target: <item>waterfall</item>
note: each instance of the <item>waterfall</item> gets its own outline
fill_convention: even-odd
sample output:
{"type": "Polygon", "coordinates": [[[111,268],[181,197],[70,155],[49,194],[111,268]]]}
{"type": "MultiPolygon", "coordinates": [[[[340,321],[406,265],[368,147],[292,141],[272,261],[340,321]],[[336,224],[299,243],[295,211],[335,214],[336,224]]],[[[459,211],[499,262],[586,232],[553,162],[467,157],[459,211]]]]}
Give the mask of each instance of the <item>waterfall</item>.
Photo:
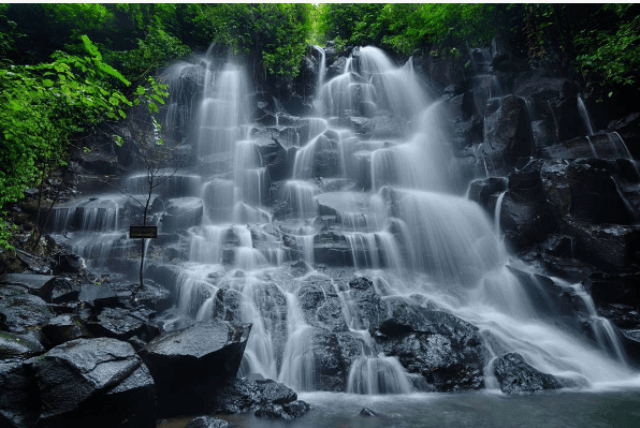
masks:
{"type": "MultiPolygon", "coordinates": [[[[171,257],[153,259],[151,247],[146,269],[151,273],[168,264],[179,273],[173,278],[157,277],[178,290],[175,305],[159,317],[169,323],[184,317],[200,320],[211,318],[253,323],[241,373],[257,372],[302,391],[339,388],[325,380],[330,376],[343,376],[342,391],[361,394],[407,393],[425,388],[423,376],[408,372],[398,356],[386,355],[368,329],[375,327],[348,284],[351,278],[361,275],[371,279],[379,302],[401,297],[417,307],[445,312],[477,326],[489,357],[515,351],[538,370],[586,385],[626,379],[631,374],[610,324],[596,319],[596,343],[582,336],[575,322],[546,300],[532,298],[543,286],[514,274],[514,263],[500,238],[500,213],[504,192],[498,198],[494,223],[478,204],[463,197],[461,189],[467,189],[449,144],[446,108],[424,91],[412,67],[396,66],[381,50],[371,47],[355,48],[342,73],[328,80],[324,50],[313,47],[321,52],[314,114],[296,120],[294,129],[281,120],[276,126],[259,124],[251,117],[252,95],[246,72],[240,65],[202,58],[192,64],[180,63],[166,70],[172,99],[163,112],[163,129],[174,128],[173,136],[192,151],[189,166],[158,192],[154,215],[168,217],[170,201],[174,201],[170,214],[177,219],[171,257]],[[300,145],[273,146],[271,136],[295,130],[300,145]]],[[[80,226],[122,232],[127,222],[93,218],[80,226]]],[[[590,297],[570,284],[554,279],[556,286],[583,299],[595,318],[590,297]]],[[[70,213],[59,212],[55,218],[56,228],[68,230],[70,213]]],[[[492,96],[503,94],[495,75],[487,82],[492,96]]],[[[486,359],[487,387],[497,387],[491,380],[491,358],[486,359]]],[[[122,203],[108,205],[116,215],[123,215],[122,203]]],[[[530,268],[518,265],[517,269],[534,277],[530,268]]],[[[76,246],[87,246],[86,240],[76,239],[76,246]]]]}
{"type": "Polygon", "coordinates": [[[588,132],[588,136],[594,135],[594,131],[592,123],[585,105],[581,97],[578,95],[577,102],[578,106],[578,110],[585,126],[588,132]]]}

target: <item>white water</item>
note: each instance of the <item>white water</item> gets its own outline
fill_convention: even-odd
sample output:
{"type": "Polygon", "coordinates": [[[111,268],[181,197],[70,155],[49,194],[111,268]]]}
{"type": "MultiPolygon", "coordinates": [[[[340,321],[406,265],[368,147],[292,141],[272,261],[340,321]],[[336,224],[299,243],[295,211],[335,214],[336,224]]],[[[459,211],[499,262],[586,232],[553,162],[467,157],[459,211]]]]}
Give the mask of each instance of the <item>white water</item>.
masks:
{"type": "MultiPolygon", "coordinates": [[[[167,320],[186,316],[196,319],[219,318],[253,323],[241,373],[256,372],[281,381],[299,391],[318,390],[318,327],[311,325],[301,303],[311,283],[326,296],[336,296],[341,304],[336,316],[344,323],[343,333],[351,336],[362,352],[350,362],[347,391],[360,394],[410,393],[419,385],[395,357],[383,356],[362,323],[347,284],[356,272],[370,278],[383,296],[402,296],[419,305],[444,310],[479,327],[490,364],[492,357],[515,351],[538,370],[572,380],[585,387],[625,381],[637,375],[627,367],[624,355],[608,321],[598,319],[597,344],[570,327],[548,302],[532,300],[526,286],[508,269],[513,263],[499,237],[500,195],[494,224],[480,206],[457,194],[463,185],[448,143],[443,105],[429,98],[410,67],[396,67],[380,50],[371,47],[356,49],[343,74],[323,83],[317,93],[315,117],[309,118],[309,137],[296,152],[291,177],[280,182],[272,193],[265,164],[251,130],[260,128],[250,120],[250,89],[245,72],[240,66],[205,60],[193,65],[181,64],[169,69],[172,97],[166,120],[188,128],[186,140],[195,149],[197,180],[187,179],[189,191],[203,201],[203,220],[180,238],[188,261],[178,262],[180,274],[176,279],[179,293],[175,308],[163,316],[167,320]],[[317,260],[321,250],[342,241],[356,268],[342,268],[343,274],[322,273],[326,266],[317,260]],[[312,269],[301,277],[291,274],[290,264],[301,259],[312,269]],[[290,209],[277,220],[268,198],[273,198],[290,209]],[[356,133],[354,120],[367,129],[356,133]],[[187,94],[188,80],[198,89],[187,94]],[[330,241],[327,230],[342,240],[330,241]]],[[[568,292],[576,292],[575,285],[556,282],[568,292]]],[[[486,387],[495,388],[488,365],[486,387]]],[[[585,292],[580,296],[593,307],[585,292]]]]}

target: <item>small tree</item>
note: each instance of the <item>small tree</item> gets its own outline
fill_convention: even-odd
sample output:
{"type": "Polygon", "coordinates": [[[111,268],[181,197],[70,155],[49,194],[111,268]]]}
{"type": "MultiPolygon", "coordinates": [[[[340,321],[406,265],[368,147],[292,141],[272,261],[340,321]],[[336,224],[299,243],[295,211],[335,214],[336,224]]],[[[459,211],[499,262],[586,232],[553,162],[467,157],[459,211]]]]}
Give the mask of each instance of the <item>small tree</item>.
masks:
{"type": "MultiPolygon", "coordinates": [[[[159,113],[158,104],[164,104],[168,93],[168,86],[158,83],[153,77],[149,77],[147,81],[148,85],[146,89],[138,88],[137,93],[140,107],[128,114],[129,130],[131,134],[127,136],[134,150],[138,152],[146,177],[146,191],[141,198],[130,193],[126,193],[130,199],[141,207],[143,211],[142,220],[143,226],[147,225],[149,208],[155,190],[174,176],[180,167],[179,158],[176,154],[177,144],[170,145],[164,143],[162,126],[153,115],[159,113]],[[145,104],[147,108],[141,108],[145,104]]],[[[139,272],[140,290],[144,288],[144,270],[146,239],[141,238],[141,260],[139,272]]],[[[116,144],[122,146],[124,142],[124,136],[116,134],[116,144]]]]}

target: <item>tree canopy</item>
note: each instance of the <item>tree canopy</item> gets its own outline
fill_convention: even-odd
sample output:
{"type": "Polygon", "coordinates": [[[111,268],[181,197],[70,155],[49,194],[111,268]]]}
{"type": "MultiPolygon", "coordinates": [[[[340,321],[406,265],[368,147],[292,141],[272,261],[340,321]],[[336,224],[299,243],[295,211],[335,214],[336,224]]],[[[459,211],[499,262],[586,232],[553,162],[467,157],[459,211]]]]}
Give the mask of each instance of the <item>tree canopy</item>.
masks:
{"type": "Polygon", "coordinates": [[[212,45],[215,52],[244,57],[255,80],[260,84],[275,78],[292,80],[299,74],[309,42],[322,45],[333,39],[337,48],[369,44],[381,47],[398,56],[407,56],[415,53],[458,56],[475,46],[486,45],[498,34],[509,41],[515,52],[530,61],[554,61],[584,78],[589,85],[610,96],[627,88],[636,90],[636,71],[640,63],[640,6],[633,4],[376,4],[359,3],[305,4],[274,3],[262,4],[122,4],[78,3],[6,4],[0,6],[0,135],[0,247],[8,245],[8,226],[3,221],[2,208],[22,197],[25,189],[36,184],[53,168],[64,163],[77,135],[92,130],[102,121],[127,117],[127,107],[146,96],[151,108],[161,99],[161,91],[151,78],[173,61],[187,58],[195,52],[203,53],[212,45]]]}

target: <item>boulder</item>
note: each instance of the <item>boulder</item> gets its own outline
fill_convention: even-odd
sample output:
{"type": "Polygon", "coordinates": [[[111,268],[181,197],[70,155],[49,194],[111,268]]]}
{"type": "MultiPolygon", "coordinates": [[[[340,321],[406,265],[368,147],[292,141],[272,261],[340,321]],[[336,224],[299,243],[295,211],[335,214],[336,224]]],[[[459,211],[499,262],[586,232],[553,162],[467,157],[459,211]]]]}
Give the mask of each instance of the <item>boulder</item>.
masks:
{"type": "Polygon", "coordinates": [[[378,416],[378,414],[372,410],[366,407],[363,407],[359,413],[360,416],[364,416],[368,417],[375,416],[373,417],[378,416]]]}
{"type": "MultiPolygon", "coordinates": [[[[637,268],[625,269],[618,268],[607,272],[597,271],[591,275],[585,283],[589,284],[589,289],[594,302],[599,306],[609,304],[617,304],[628,305],[636,308],[640,307],[640,274],[637,268]]],[[[611,320],[616,320],[615,315],[611,320]]]]}
{"type": "Polygon", "coordinates": [[[386,316],[386,307],[382,301],[373,284],[369,279],[362,277],[358,277],[349,282],[350,291],[349,293],[356,309],[353,314],[352,327],[358,329],[367,329],[374,328],[380,325],[383,320],[386,316]]]}
{"type": "Polygon", "coordinates": [[[67,314],[63,314],[49,320],[47,324],[42,328],[42,332],[53,346],[56,346],[69,341],[82,338],[90,338],[92,335],[81,320],[78,315],[67,314]]]}
{"type": "Polygon", "coordinates": [[[508,165],[517,166],[522,165],[533,153],[533,148],[530,133],[530,127],[526,112],[526,104],[524,100],[514,95],[508,95],[500,100],[500,105],[494,112],[485,114],[484,133],[485,148],[503,153],[504,159],[508,165]]]}
{"type": "Polygon", "coordinates": [[[51,275],[43,275],[27,273],[13,273],[9,274],[5,274],[0,277],[0,284],[17,285],[27,288],[29,293],[43,297],[46,293],[55,277],[51,275]]]}
{"type": "Polygon", "coordinates": [[[241,363],[251,327],[249,324],[232,324],[227,322],[210,321],[197,323],[185,329],[164,334],[151,341],[140,353],[151,373],[157,385],[158,407],[161,416],[207,412],[204,399],[213,395],[229,381],[235,378],[241,363]]]}
{"type": "Polygon", "coordinates": [[[292,171],[288,171],[287,158],[287,152],[282,145],[275,137],[271,139],[263,139],[261,144],[257,146],[259,152],[263,163],[266,167],[269,177],[271,181],[278,181],[283,180],[289,177],[292,171]]]}
{"type": "Polygon", "coordinates": [[[155,397],[153,380],[132,347],[127,343],[108,338],[96,339],[78,339],[59,345],[40,357],[29,359],[29,365],[35,375],[41,402],[41,412],[38,427],[81,427],[89,425],[117,427],[155,427],[155,397]]]}
{"type": "Polygon", "coordinates": [[[303,282],[296,292],[306,323],[313,326],[324,328],[334,332],[343,331],[348,331],[344,316],[342,312],[342,307],[340,299],[331,281],[323,277],[314,276],[310,276],[300,280],[303,282]]]}
{"type": "Polygon", "coordinates": [[[307,403],[301,400],[297,400],[286,404],[266,404],[254,412],[255,417],[259,417],[273,419],[280,419],[289,421],[300,417],[307,413],[310,407],[307,403]]]}
{"type": "Polygon", "coordinates": [[[337,392],[346,392],[350,367],[354,360],[361,355],[364,344],[361,339],[356,339],[350,332],[334,333],[322,328],[312,327],[306,327],[294,337],[289,349],[289,357],[283,361],[283,365],[288,365],[290,378],[283,381],[296,382],[299,389],[306,390],[315,390],[337,392]]]}
{"type": "Polygon", "coordinates": [[[602,302],[597,309],[598,315],[605,317],[614,323],[618,328],[628,330],[640,330],[640,316],[637,309],[631,306],[619,303],[606,303],[602,302]]]}
{"type": "Polygon", "coordinates": [[[318,234],[314,239],[314,260],[316,264],[324,264],[332,266],[353,266],[354,263],[352,250],[344,235],[335,234],[334,232],[329,231],[318,234]]]}
{"type": "Polygon", "coordinates": [[[502,177],[486,177],[488,178],[474,180],[469,185],[469,189],[467,195],[468,199],[475,201],[487,211],[491,216],[495,211],[495,205],[499,194],[507,190],[508,180],[502,177]]]}
{"type": "Polygon", "coordinates": [[[258,310],[264,326],[265,332],[271,335],[277,363],[279,364],[282,360],[282,356],[286,343],[286,339],[288,334],[287,315],[288,311],[287,306],[287,299],[281,290],[274,283],[268,283],[255,288],[253,294],[253,301],[258,310]]]}
{"type": "Polygon", "coordinates": [[[160,329],[155,325],[149,321],[148,314],[143,309],[131,310],[119,308],[105,308],[96,316],[95,320],[87,324],[87,328],[96,336],[103,337],[109,337],[125,341],[129,340],[135,336],[146,342],[151,340],[160,334],[160,329]]]}
{"type": "Polygon", "coordinates": [[[107,282],[102,284],[85,284],[82,289],[78,298],[81,302],[85,302],[91,306],[94,310],[99,311],[106,307],[116,307],[120,305],[120,301],[118,296],[111,286],[107,282]]]}
{"type": "Polygon", "coordinates": [[[156,282],[145,278],[144,287],[141,291],[138,284],[130,284],[133,289],[135,303],[143,305],[151,310],[159,313],[171,307],[174,301],[169,290],[156,282]]]}
{"type": "Polygon", "coordinates": [[[0,299],[0,329],[18,333],[23,333],[30,329],[39,328],[48,322],[48,320],[56,316],[44,300],[37,296],[29,294],[21,294],[4,299],[0,299]]]}
{"type": "Polygon", "coordinates": [[[586,261],[598,268],[608,272],[614,272],[630,268],[637,269],[640,265],[640,226],[617,225],[607,224],[600,225],[577,221],[566,221],[561,226],[561,232],[574,237],[576,246],[576,257],[586,261]]]}
{"type": "Polygon", "coordinates": [[[640,154],[640,150],[638,148],[640,145],[640,112],[635,112],[614,121],[610,122],[607,128],[610,131],[617,132],[626,143],[632,155],[637,158],[640,154]]]}
{"type": "Polygon", "coordinates": [[[84,414],[83,421],[91,422],[91,418],[97,419],[105,426],[123,428],[156,427],[156,396],[155,385],[147,367],[143,363],[128,377],[122,382],[108,391],[104,395],[92,398],[91,403],[96,407],[84,414]]]}
{"type": "Polygon", "coordinates": [[[568,98],[572,98],[575,100],[579,92],[580,86],[577,82],[561,77],[552,77],[539,73],[526,73],[516,77],[514,81],[513,93],[518,96],[529,98],[538,105],[548,105],[549,102],[553,102],[559,99],[568,98]]]}
{"type": "Polygon", "coordinates": [[[610,133],[587,136],[580,136],[549,146],[538,149],[538,154],[541,158],[550,159],[568,159],[591,158],[613,159],[620,158],[627,158],[628,154],[625,146],[615,134],[610,133]]]}
{"type": "Polygon", "coordinates": [[[18,273],[6,274],[0,278],[0,282],[4,282],[5,284],[21,286],[28,289],[29,293],[37,296],[50,303],[57,303],[74,301],[79,297],[81,286],[69,278],[65,278],[56,276],[18,273]]]}
{"type": "Polygon", "coordinates": [[[165,204],[165,211],[161,219],[161,231],[163,234],[168,233],[184,232],[189,228],[201,224],[204,209],[202,199],[195,197],[180,197],[169,199],[165,204]]]}
{"type": "Polygon", "coordinates": [[[416,305],[411,305],[400,299],[387,300],[388,311],[386,316],[374,331],[373,336],[387,356],[396,356],[408,372],[421,374],[429,384],[433,385],[436,391],[456,391],[468,389],[480,389],[483,385],[483,350],[478,328],[446,312],[430,310],[416,305]]]}
{"type": "Polygon", "coordinates": [[[210,416],[200,416],[190,420],[184,428],[229,428],[229,423],[222,419],[216,417],[210,416]]]}
{"type": "Polygon", "coordinates": [[[55,260],[55,264],[53,266],[53,270],[54,274],[58,275],[63,274],[80,274],[86,268],[83,259],[75,253],[68,251],[62,250],[52,255],[53,259],[55,260]]]}
{"type": "Polygon", "coordinates": [[[218,394],[209,397],[208,412],[225,414],[254,412],[254,416],[290,420],[304,415],[309,409],[309,404],[297,399],[297,395],[294,391],[282,384],[277,383],[272,380],[252,381],[241,379],[235,379],[227,384],[218,394]]]}
{"type": "Polygon", "coordinates": [[[464,87],[464,74],[463,61],[452,57],[450,58],[441,58],[430,55],[424,55],[414,59],[414,64],[417,63],[422,70],[429,78],[429,79],[442,88],[452,85],[459,87],[464,87]]]}
{"type": "Polygon", "coordinates": [[[20,428],[33,427],[38,419],[39,409],[38,388],[35,380],[28,370],[28,368],[22,361],[10,360],[2,360],[0,364],[0,404],[0,426],[8,428],[20,428]]]}
{"type": "Polygon", "coordinates": [[[505,235],[507,241],[514,250],[521,251],[528,249],[531,244],[544,240],[547,235],[555,230],[556,224],[551,205],[546,202],[539,171],[539,166],[530,164],[520,172],[509,174],[508,191],[503,199],[500,214],[500,226],[505,235]]]}
{"type": "Polygon", "coordinates": [[[525,362],[522,356],[517,353],[508,353],[497,358],[494,362],[494,373],[500,385],[501,390],[506,394],[529,394],[548,389],[557,389],[562,387],[562,384],[553,376],[539,371],[525,362]]]}
{"type": "Polygon", "coordinates": [[[0,331],[0,360],[20,358],[26,358],[43,353],[45,350],[41,343],[33,337],[25,334],[23,335],[4,331],[0,331]]]}
{"type": "Polygon", "coordinates": [[[547,199],[553,207],[556,217],[591,223],[602,223],[629,224],[629,215],[623,199],[621,198],[612,175],[615,171],[615,164],[606,160],[590,159],[569,162],[556,160],[545,161],[541,166],[540,175],[544,191],[547,199]]]}
{"type": "Polygon", "coordinates": [[[216,320],[234,322],[239,322],[240,311],[240,307],[243,297],[239,291],[227,288],[221,288],[216,294],[213,305],[213,319],[216,320]]]}

